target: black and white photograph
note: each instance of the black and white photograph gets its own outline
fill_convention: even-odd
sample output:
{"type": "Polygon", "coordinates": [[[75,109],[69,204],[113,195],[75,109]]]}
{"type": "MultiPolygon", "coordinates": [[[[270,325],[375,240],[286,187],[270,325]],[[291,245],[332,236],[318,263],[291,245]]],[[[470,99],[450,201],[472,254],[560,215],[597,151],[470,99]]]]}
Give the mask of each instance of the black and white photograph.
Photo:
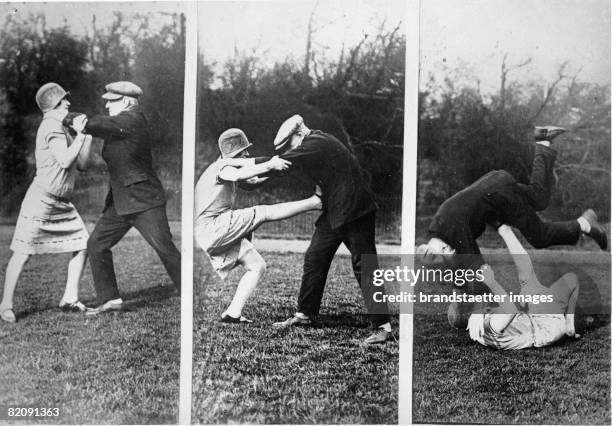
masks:
{"type": "Polygon", "coordinates": [[[4,3],[0,4],[0,269],[3,284],[0,305],[0,403],[2,420],[18,423],[96,424],[168,424],[177,423],[179,386],[181,256],[180,243],[183,101],[185,54],[185,16],[179,3],[4,3]]]}
{"type": "Polygon", "coordinates": [[[287,2],[207,2],[198,4],[199,53],[198,128],[194,201],[195,212],[192,422],[206,424],[246,423],[269,424],[397,424],[398,368],[398,306],[387,305],[375,312],[366,307],[372,287],[363,270],[363,256],[400,251],[404,101],[405,37],[403,1],[348,0],[287,2]]]}
{"type": "Polygon", "coordinates": [[[455,274],[455,281],[430,283],[420,293],[433,296],[414,306],[412,402],[413,423],[550,424],[610,424],[610,415],[610,163],[610,2],[601,0],[577,1],[564,0],[476,1],[427,0],[420,3],[420,57],[416,215],[416,258],[425,268],[446,268],[455,274]],[[467,283],[458,275],[467,271],[480,273],[480,279],[467,283]]]}
{"type": "Polygon", "coordinates": [[[612,260],[610,242],[612,167],[612,6],[609,0],[392,0],[0,1],[0,424],[275,424],[374,425],[421,424],[612,424],[612,260]]]}

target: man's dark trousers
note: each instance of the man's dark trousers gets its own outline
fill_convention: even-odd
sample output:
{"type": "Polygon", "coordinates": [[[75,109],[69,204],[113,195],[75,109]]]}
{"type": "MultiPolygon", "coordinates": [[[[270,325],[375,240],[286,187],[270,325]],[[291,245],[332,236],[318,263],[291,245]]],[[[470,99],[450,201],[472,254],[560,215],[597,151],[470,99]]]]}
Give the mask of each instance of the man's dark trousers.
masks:
{"type": "Polygon", "coordinates": [[[543,222],[535,212],[546,209],[549,203],[553,178],[553,168],[557,152],[549,148],[536,143],[536,152],[534,157],[530,181],[528,185],[516,183],[521,195],[510,203],[503,199],[498,207],[502,214],[504,222],[519,229],[531,245],[535,248],[544,248],[554,245],[574,245],[578,240],[581,233],[577,220],[550,222],[543,222]]]}
{"type": "Polygon", "coordinates": [[[180,253],[175,246],[172,240],[164,205],[152,208],[141,212],[125,215],[118,215],[112,202],[105,209],[102,216],[98,221],[88,241],[88,250],[97,297],[100,304],[115,299],[120,298],[114,268],[111,248],[118,243],[131,227],[135,227],[157,253],[176,287],[180,289],[181,260],[180,253]]]}
{"type": "MultiPolygon", "coordinates": [[[[364,299],[370,312],[370,318],[373,326],[379,326],[391,321],[385,304],[376,304],[375,308],[370,309],[374,288],[369,277],[367,283],[362,282],[362,272],[366,272],[370,277],[369,268],[377,269],[376,256],[372,256],[372,262],[368,262],[368,271],[364,271],[364,262],[362,262],[362,254],[376,254],[375,237],[375,212],[371,212],[334,230],[331,226],[325,212],[319,219],[309,246],[305,254],[303,274],[298,303],[298,311],[309,316],[318,315],[330,266],[336,252],[341,243],[345,244],[351,253],[351,259],[354,273],[361,288],[364,299]]],[[[375,291],[385,291],[382,287],[375,291]]]]}

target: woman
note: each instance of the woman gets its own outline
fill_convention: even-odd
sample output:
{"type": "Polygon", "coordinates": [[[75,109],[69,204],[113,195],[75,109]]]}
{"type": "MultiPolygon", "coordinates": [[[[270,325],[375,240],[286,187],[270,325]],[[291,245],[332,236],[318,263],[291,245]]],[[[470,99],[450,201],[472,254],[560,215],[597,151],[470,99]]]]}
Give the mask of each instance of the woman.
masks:
{"type": "Polygon", "coordinates": [[[243,131],[239,129],[228,129],[220,135],[218,143],[222,156],[207,168],[199,179],[195,191],[195,201],[196,217],[195,238],[200,247],[205,251],[218,275],[225,280],[231,270],[241,265],[246,270],[240,279],[230,306],[221,314],[221,322],[243,324],[253,322],[241,315],[243,308],[265,273],[266,263],[250,241],[251,233],[265,222],[286,219],[307,211],[321,209],[322,205],[318,186],[315,194],[308,199],[271,205],[261,205],[235,210],[236,189],[238,185],[246,189],[251,189],[268,178],[257,176],[273,171],[283,171],[291,164],[275,156],[266,161],[249,157],[247,150],[251,145],[243,131]]]}
{"type": "Polygon", "coordinates": [[[574,317],[579,291],[577,275],[571,272],[564,275],[548,287],[541,284],[536,275],[529,255],[508,225],[502,225],[497,229],[506,244],[517,268],[521,289],[520,295],[516,295],[512,298],[496,280],[493,270],[487,264],[482,267],[484,282],[494,295],[502,296],[497,308],[478,309],[469,317],[467,329],[471,339],[483,345],[502,350],[515,350],[532,347],[541,347],[550,345],[566,336],[580,338],[575,330],[574,317]],[[523,300],[527,302],[524,309],[518,310],[514,299],[518,299],[519,304],[523,300]]]}
{"type": "MultiPolygon", "coordinates": [[[[64,310],[73,311],[85,311],[86,307],[78,300],[78,290],[80,278],[87,258],[86,246],[88,234],[83,221],[70,200],[73,191],[77,165],[80,170],[86,168],[91,148],[91,137],[80,133],[73,135],[62,125],[62,121],[68,114],[70,103],[67,97],[69,93],[56,83],[48,83],[40,87],[36,95],[36,102],[43,114],[43,119],[38,129],[35,148],[36,174],[23,200],[11,246],[13,254],[7,266],[2,300],[0,304],[0,317],[6,322],[15,322],[16,318],[13,309],[13,295],[19,277],[26,263],[33,254],[73,252],[69,265],[65,292],[58,306],[64,310]]],[[[74,119],[78,121],[85,121],[85,116],[81,115],[74,119]]]]}

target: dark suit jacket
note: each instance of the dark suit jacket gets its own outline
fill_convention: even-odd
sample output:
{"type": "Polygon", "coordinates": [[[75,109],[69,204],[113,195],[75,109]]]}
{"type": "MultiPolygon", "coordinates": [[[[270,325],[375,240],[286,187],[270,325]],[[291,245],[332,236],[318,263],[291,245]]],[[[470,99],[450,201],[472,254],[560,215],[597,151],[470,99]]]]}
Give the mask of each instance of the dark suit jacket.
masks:
{"type": "Polygon", "coordinates": [[[458,260],[462,263],[469,263],[477,267],[482,266],[482,257],[476,239],[484,232],[487,223],[494,221],[506,222],[508,215],[512,215],[516,209],[524,203],[524,195],[513,176],[503,170],[496,170],[486,174],[469,186],[448,199],[440,206],[429,227],[429,236],[440,238],[454,248],[459,255],[470,255],[475,254],[476,256],[464,256],[458,260]]]}
{"type": "Polygon", "coordinates": [[[99,115],[88,118],[84,132],[104,139],[104,147],[101,154],[107,164],[110,177],[110,190],[107,196],[105,209],[113,203],[118,215],[126,215],[140,212],[166,204],[163,187],[153,168],[148,125],[146,118],[137,108],[111,117],[99,115]]]}
{"type": "Polygon", "coordinates": [[[322,199],[324,212],[334,230],[341,226],[376,210],[376,206],[373,194],[356,159],[346,146],[333,136],[320,131],[315,130],[305,137],[301,145],[284,153],[280,157],[292,163],[289,172],[295,171],[308,176],[322,188],[322,199]]]}

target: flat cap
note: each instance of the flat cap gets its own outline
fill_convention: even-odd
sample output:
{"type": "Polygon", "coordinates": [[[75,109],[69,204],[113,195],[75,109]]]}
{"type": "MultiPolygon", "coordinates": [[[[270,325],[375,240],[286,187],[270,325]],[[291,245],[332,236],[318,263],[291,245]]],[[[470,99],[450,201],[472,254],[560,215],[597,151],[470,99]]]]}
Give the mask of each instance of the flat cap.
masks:
{"type": "Polygon", "coordinates": [[[105,86],[106,93],[102,95],[103,99],[111,100],[115,100],[119,99],[124,96],[127,96],[137,98],[143,94],[142,89],[134,83],[127,81],[119,81],[110,83],[105,86]]]}
{"type": "Polygon", "coordinates": [[[289,141],[290,137],[294,134],[303,126],[304,122],[301,116],[296,114],[284,121],[280,127],[274,140],[274,144],[275,150],[279,150],[289,141]]]}

